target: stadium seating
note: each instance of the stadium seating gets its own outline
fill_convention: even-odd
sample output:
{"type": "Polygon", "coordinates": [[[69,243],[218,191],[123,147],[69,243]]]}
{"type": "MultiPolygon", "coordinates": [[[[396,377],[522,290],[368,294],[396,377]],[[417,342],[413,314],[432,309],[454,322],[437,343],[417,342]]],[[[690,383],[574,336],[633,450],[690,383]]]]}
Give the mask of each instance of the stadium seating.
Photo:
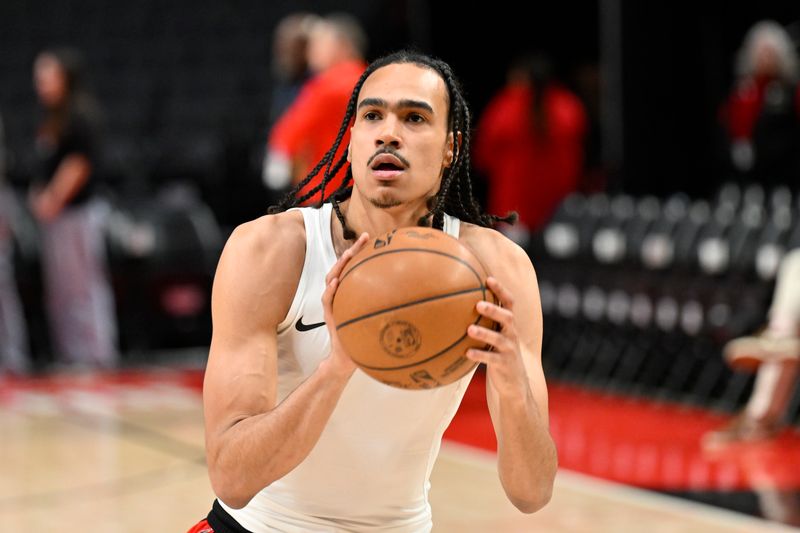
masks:
{"type": "MultiPolygon", "coordinates": [[[[721,347],[730,339],[756,330],[764,324],[772,293],[777,265],[785,251],[799,245],[797,227],[798,201],[786,187],[765,192],[758,184],[744,187],[729,182],[711,200],[691,199],[679,193],[663,199],[601,194],[569,196],[545,228],[532,239],[529,251],[537,268],[545,323],[543,359],[548,376],[606,389],[666,398],[733,411],[744,403],[752,385],[752,376],[731,372],[721,358],[721,347]]],[[[793,399],[791,417],[800,420],[800,392],[793,399]]]]}

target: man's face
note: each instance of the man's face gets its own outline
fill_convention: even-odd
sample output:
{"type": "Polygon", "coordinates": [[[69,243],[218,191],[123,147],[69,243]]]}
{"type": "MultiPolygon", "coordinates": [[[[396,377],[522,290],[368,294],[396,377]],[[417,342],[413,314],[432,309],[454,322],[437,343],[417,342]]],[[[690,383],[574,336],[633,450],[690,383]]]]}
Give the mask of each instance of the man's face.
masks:
{"type": "Polygon", "coordinates": [[[309,67],[313,72],[318,73],[323,72],[335,64],[341,55],[340,49],[342,46],[341,39],[331,25],[321,20],[315,24],[309,35],[308,46],[306,55],[309,67]]]}
{"type": "Polygon", "coordinates": [[[755,56],[755,71],[756,75],[766,77],[777,77],[780,73],[780,60],[778,51],[772,43],[767,40],[763,39],[756,45],[754,56],[755,56]]]}
{"type": "Polygon", "coordinates": [[[356,190],[376,207],[389,208],[411,203],[434,195],[438,190],[443,171],[453,162],[453,136],[448,132],[447,123],[448,103],[445,83],[435,71],[412,64],[392,64],[377,70],[368,77],[360,91],[351,138],[348,159],[350,161],[356,190]]]}

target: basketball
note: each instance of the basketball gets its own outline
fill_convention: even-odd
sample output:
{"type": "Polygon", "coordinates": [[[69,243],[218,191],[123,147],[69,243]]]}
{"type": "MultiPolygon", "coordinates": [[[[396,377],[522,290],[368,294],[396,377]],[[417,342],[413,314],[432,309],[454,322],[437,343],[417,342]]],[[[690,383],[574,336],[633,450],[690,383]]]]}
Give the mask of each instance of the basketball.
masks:
{"type": "Polygon", "coordinates": [[[449,384],[469,373],[476,364],[465,356],[466,349],[473,347],[486,349],[485,345],[467,336],[467,328],[471,323],[493,328],[494,322],[478,313],[475,306],[481,299],[496,303],[494,295],[486,286],[487,273],[473,253],[456,239],[439,230],[421,227],[409,227],[392,231],[367,243],[362,250],[351,259],[342,272],[333,302],[333,317],[342,345],[353,360],[366,374],[388,385],[404,389],[427,389],[449,384]]]}

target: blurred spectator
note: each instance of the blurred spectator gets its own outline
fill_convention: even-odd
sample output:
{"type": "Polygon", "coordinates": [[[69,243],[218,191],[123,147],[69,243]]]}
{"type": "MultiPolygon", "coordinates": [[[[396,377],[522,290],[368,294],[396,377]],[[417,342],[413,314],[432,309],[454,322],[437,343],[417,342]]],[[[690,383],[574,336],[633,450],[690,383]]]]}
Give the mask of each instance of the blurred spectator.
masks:
{"type": "Polygon", "coordinates": [[[519,224],[504,228],[512,239],[523,245],[527,244],[529,233],[541,228],[564,197],[577,189],[584,163],[584,140],[587,127],[586,114],[583,105],[575,95],[553,79],[550,61],[540,53],[517,60],[510,69],[506,86],[490,101],[477,126],[474,165],[488,178],[488,211],[501,215],[514,210],[519,214],[519,224]]]}
{"type": "MultiPolygon", "coordinates": [[[[308,43],[311,31],[320,18],[313,13],[300,12],[287,15],[278,22],[273,35],[269,108],[267,132],[271,131],[274,126],[295,100],[311,74],[307,59],[308,43]]],[[[290,169],[280,167],[287,164],[281,157],[270,156],[269,147],[261,141],[261,177],[271,198],[268,203],[274,203],[289,189],[290,181],[288,177],[290,169]],[[285,183],[284,187],[271,181],[274,177],[270,173],[281,174],[280,181],[285,183]]],[[[263,204],[259,201],[259,213],[263,211],[263,204]]]]}
{"type": "Polygon", "coordinates": [[[0,375],[4,373],[23,374],[28,371],[30,362],[29,358],[27,332],[23,310],[19,298],[14,271],[12,224],[16,205],[13,193],[5,185],[5,143],[2,117],[0,117],[0,375]]]}
{"type": "Polygon", "coordinates": [[[748,31],[736,60],[736,70],[737,78],[734,89],[722,109],[721,118],[726,133],[730,164],[738,175],[745,180],[754,180],[766,185],[786,184],[795,185],[800,174],[800,96],[798,55],[795,46],[786,30],[774,21],[760,21],[748,31]]]}
{"type": "Polygon", "coordinates": [[[727,361],[733,368],[752,371],[758,369],[753,390],[748,402],[743,411],[726,426],[704,436],[704,444],[712,447],[738,441],[752,441],[773,438],[781,428],[800,369],[800,249],[795,249],[783,258],[777,278],[767,326],[760,334],[733,340],[725,347],[724,354],[727,361]]]}
{"type": "MultiPolygon", "coordinates": [[[[267,160],[264,171],[265,184],[272,189],[280,189],[291,183],[296,183],[303,179],[324,156],[338,134],[352,89],[366,68],[364,57],[367,44],[365,33],[353,17],[346,14],[334,14],[325,17],[314,24],[310,34],[307,57],[309,66],[316,75],[306,83],[296,99],[274,127],[269,138],[267,160]]],[[[340,158],[349,142],[349,131],[346,131],[341,147],[334,159],[340,158]]],[[[298,194],[302,195],[319,184],[320,180],[315,178],[298,194]]],[[[331,186],[336,189],[344,176],[344,171],[340,171],[331,186]]]]}
{"type": "Polygon", "coordinates": [[[273,57],[271,67],[271,94],[269,114],[269,122],[270,126],[276,123],[293,102],[310,75],[307,57],[307,50],[310,34],[315,23],[319,21],[319,17],[311,13],[299,12],[285,16],[277,25],[274,32],[272,47],[273,57]]]}
{"type": "Polygon", "coordinates": [[[67,48],[40,52],[34,63],[34,83],[38,98],[44,112],[37,131],[36,150],[42,167],[30,193],[30,207],[40,224],[42,243],[42,265],[47,296],[47,308],[53,346],[59,362],[81,366],[113,366],[117,359],[115,344],[116,330],[113,297],[106,275],[103,224],[105,206],[95,194],[97,177],[95,171],[99,139],[98,134],[99,109],[84,84],[82,56],[76,51],[67,48]]]}

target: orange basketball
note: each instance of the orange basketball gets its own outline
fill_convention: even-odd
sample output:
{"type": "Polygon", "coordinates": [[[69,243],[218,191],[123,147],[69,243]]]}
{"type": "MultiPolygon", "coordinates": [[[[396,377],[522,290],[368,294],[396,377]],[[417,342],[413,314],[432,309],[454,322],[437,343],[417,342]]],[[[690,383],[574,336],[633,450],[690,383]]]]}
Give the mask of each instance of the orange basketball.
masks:
{"type": "Polygon", "coordinates": [[[420,227],[409,227],[396,230],[369,242],[344,268],[333,303],[333,315],[338,334],[346,351],[364,372],[385,384],[406,389],[422,389],[442,386],[456,381],[474,368],[475,364],[464,354],[469,347],[486,347],[466,335],[469,324],[479,324],[492,329],[494,322],[477,313],[476,303],[482,300],[496,302],[495,297],[485,285],[487,273],[473,253],[456,239],[439,230],[420,227]]]}

